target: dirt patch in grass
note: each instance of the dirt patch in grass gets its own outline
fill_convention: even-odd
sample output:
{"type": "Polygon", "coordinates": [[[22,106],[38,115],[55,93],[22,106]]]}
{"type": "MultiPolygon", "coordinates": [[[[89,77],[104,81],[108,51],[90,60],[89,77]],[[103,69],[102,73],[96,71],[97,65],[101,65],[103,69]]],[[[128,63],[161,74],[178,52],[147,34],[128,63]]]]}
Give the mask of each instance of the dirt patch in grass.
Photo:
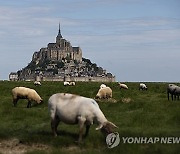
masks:
{"type": "Polygon", "coordinates": [[[106,103],[117,103],[117,100],[113,98],[108,98],[110,99],[94,99],[98,102],[103,103],[105,102],[106,103]]]}
{"type": "Polygon", "coordinates": [[[122,102],[125,103],[131,103],[132,101],[132,99],[130,98],[122,98],[122,102]]]}
{"type": "Polygon", "coordinates": [[[4,140],[0,141],[0,153],[5,154],[21,154],[32,151],[37,150],[44,150],[49,151],[50,149],[51,148],[46,145],[35,143],[37,144],[26,144],[22,143],[19,139],[13,138],[14,139],[4,140]]]}
{"type": "Polygon", "coordinates": [[[81,151],[82,152],[84,150],[77,146],[70,146],[68,147],[64,147],[60,150],[71,153],[80,152],[81,151]]]}

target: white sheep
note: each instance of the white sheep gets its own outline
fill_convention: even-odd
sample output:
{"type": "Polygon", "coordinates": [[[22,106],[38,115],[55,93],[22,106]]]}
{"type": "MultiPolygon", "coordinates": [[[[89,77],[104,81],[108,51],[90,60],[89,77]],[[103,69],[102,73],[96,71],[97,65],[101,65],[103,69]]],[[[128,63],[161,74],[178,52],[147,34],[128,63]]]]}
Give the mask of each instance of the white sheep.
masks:
{"type": "Polygon", "coordinates": [[[107,87],[105,84],[101,84],[100,87],[100,89],[107,87]]]}
{"type": "Polygon", "coordinates": [[[168,99],[169,101],[169,94],[171,94],[171,98],[173,101],[173,97],[175,89],[177,85],[173,84],[169,84],[167,88],[167,93],[168,99]]]}
{"type": "Polygon", "coordinates": [[[178,86],[176,86],[174,93],[175,97],[175,101],[176,99],[176,95],[178,100],[179,100],[180,92],[180,87],[178,86]]]}
{"type": "Polygon", "coordinates": [[[75,82],[70,82],[69,85],[71,86],[75,86],[75,82]]]}
{"type": "Polygon", "coordinates": [[[79,137],[78,141],[80,142],[82,141],[83,129],[86,125],[86,129],[85,136],[87,136],[89,131],[90,126],[94,123],[98,124],[98,126],[95,130],[100,130],[100,129],[104,130],[108,133],[111,133],[113,128],[117,128],[117,126],[111,122],[108,121],[100,109],[99,106],[96,101],[90,98],[88,98],[71,94],[65,93],[58,93],[51,96],[48,101],[48,106],[50,114],[51,120],[51,126],[54,136],[57,136],[57,127],[60,121],[61,121],[67,124],[78,124],[79,126],[79,137]]]}
{"type": "Polygon", "coordinates": [[[177,95],[179,101],[180,91],[180,87],[174,84],[169,84],[167,88],[168,101],[169,99],[169,94],[171,94],[171,98],[173,102],[173,95],[176,101],[176,97],[177,95]]]}
{"type": "Polygon", "coordinates": [[[39,81],[34,81],[34,85],[37,86],[41,86],[41,82],[39,81]]]}
{"type": "Polygon", "coordinates": [[[125,84],[123,84],[119,82],[120,83],[118,83],[121,90],[121,88],[124,89],[128,89],[128,86],[125,84]]]}
{"type": "Polygon", "coordinates": [[[97,92],[96,98],[103,99],[107,99],[105,98],[109,99],[107,98],[112,98],[112,89],[109,87],[105,87],[100,89],[99,88],[98,94],[97,92]]]}
{"type": "Polygon", "coordinates": [[[139,88],[139,90],[147,90],[147,88],[146,84],[142,83],[140,83],[139,88]]]}
{"type": "Polygon", "coordinates": [[[33,89],[28,88],[24,87],[16,87],[12,89],[13,102],[14,106],[16,106],[19,99],[27,99],[28,101],[27,109],[28,108],[32,107],[31,106],[31,102],[34,101],[38,104],[41,104],[39,103],[43,102],[42,98],[39,96],[37,92],[33,89]]]}
{"type": "Polygon", "coordinates": [[[64,86],[70,85],[70,83],[68,81],[64,81],[64,86]]]}

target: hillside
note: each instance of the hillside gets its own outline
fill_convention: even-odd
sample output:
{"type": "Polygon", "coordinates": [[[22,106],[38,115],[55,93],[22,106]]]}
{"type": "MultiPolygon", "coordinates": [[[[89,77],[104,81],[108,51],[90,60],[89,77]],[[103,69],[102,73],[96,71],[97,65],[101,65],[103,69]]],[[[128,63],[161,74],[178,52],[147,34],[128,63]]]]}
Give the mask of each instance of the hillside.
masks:
{"type": "MultiPolygon", "coordinates": [[[[50,96],[55,93],[64,92],[72,93],[88,97],[94,98],[98,90],[101,83],[89,82],[90,83],[77,82],[75,87],[64,87],[62,82],[42,82],[42,87],[35,87],[32,82],[4,82],[0,82],[0,99],[1,97],[0,106],[0,152],[13,150],[18,153],[22,151],[30,153],[122,153],[126,154],[129,153],[167,153],[171,154],[180,152],[179,144],[162,144],[158,143],[154,144],[125,144],[121,141],[119,145],[112,149],[107,148],[105,137],[100,131],[95,131],[96,125],[93,125],[90,129],[89,135],[80,146],[73,142],[77,139],[78,129],[78,125],[72,125],[60,124],[58,128],[58,137],[54,138],[52,135],[50,125],[50,118],[48,113],[47,102],[50,96]],[[44,100],[44,104],[34,106],[29,109],[26,108],[27,102],[26,100],[20,100],[17,105],[17,107],[13,107],[12,102],[11,89],[16,86],[24,86],[36,89],[37,92],[41,95],[44,100]]],[[[180,137],[180,113],[179,115],[180,107],[180,101],[173,102],[167,100],[166,89],[167,83],[147,83],[148,91],[139,91],[138,88],[139,83],[126,83],[130,89],[126,90],[120,90],[117,85],[117,83],[107,83],[113,90],[113,97],[118,103],[112,103],[104,100],[98,101],[99,106],[108,119],[117,125],[120,128],[116,130],[119,134],[120,138],[125,137],[180,137]]]]}
{"type": "Polygon", "coordinates": [[[71,45],[70,41],[66,40],[61,34],[60,25],[59,23],[59,29],[58,34],[56,37],[56,42],[52,43],[48,43],[46,47],[42,47],[39,51],[36,51],[33,53],[31,62],[26,66],[20,70],[16,72],[11,72],[9,76],[9,80],[14,81],[20,80],[23,81],[32,81],[36,80],[47,81],[69,81],[67,80],[76,81],[92,81],[111,82],[115,82],[115,76],[101,67],[97,66],[97,64],[96,63],[92,63],[90,59],[87,59],[82,56],[82,49],[79,47],[75,47],[71,45]]]}
{"type": "MultiPolygon", "coordinates": [[[[26,72],[26,70],[31,70],[31,74],[36,74],[40,72],[52,72],[52,75],[54,75],[58,74],[58,70],[66,70],[64,69],[68,66],[73,66],[73,68],[74,70],[79,67],[79,62],[78,62],[75,60],[71,60],[65,59],[61,61],[57,61],[47,60],[48,59],[41,61],[38,63],[32,60],[24,69],[23,67],[23,71],[21,70],[19,71],[18,72],[19,75],[24,71],[26,72]]],[[[103,73],[103,69],[100,67],[98,67],[96,63],[92,63],[89,59],[83,58],[82,59],[81,66],[83,63],[84,70],[80,75],[87,75],[91,76],[99,74],[97,73],[101,74],[103,73]]],[[[26,74],[21,74],[24,75],[26,74]]]]}

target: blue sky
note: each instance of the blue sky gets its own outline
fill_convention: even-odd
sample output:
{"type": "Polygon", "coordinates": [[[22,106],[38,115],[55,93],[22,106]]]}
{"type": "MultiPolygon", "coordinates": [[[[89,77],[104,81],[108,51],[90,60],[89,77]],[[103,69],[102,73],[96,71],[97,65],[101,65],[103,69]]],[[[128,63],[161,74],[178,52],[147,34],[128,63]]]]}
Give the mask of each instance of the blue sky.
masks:
{"type": "Polygon", "coordinates": [[[61,32],[64,38],[70,41],[73,46],[80,46],[83,52],[83,57],[91,59],[91,61],[96,63],[115,75],[117,81],[157,81],[180,82],[180,72],[179,70],[180,64],[180,1],[178,0],[15,0],[0,0],[0,79],[7,79],[10,72],[16,71],[26,66],[31,61],[32,55],[35,51],[39,51],[40,47],[46,47],[49,42],[55,42],[55,38],[58,32],[58,25],[60,20],[61,26],[61,32]]]}

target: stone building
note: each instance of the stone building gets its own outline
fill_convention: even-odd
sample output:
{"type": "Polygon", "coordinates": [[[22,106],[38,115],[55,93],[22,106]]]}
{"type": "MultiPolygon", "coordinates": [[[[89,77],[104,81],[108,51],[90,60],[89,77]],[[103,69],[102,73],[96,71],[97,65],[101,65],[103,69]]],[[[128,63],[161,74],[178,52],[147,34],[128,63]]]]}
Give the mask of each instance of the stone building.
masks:
{"type": "Polygon", "coordinates": [[[61,36],[60,24],[59,23],[59,28],[55,43],[48,43],[47,47],[43,47],[38,51],[33,53],[32,60],[27,66],[20,70],[16,72],[16,77],[12,76],[15,74],[11,74],[9,77],[10,80],[15,80],[32,81],[36,80],[49,81],[82,81],[89,82],[87,81],[102,82],[115,82],[115,76],[110,73],[107,73],[102,67],[98,67],[95,63],[93,63],[88,59],[82,57],[82,51],[80,47],[73,47],[70,42],[63,38],[62,34],[61,36]]]}
{"type": "Polygon", "coordinates": [[[41,48],[40,51],[34,53],[32,59],[32,61],[35,61],[37,65],[40,61],[46,60],[55,61],[60,61],[64,59],[68,60],[74,60],[78,62],[82,62],[82,51],[80,47],[72,47],[71,43],[62,37],[60,27],[60,23],[59,25],[59,29],[58,34],[56,38],[56,43],[49,43],[46,48],[41,48]]]}
{"type": "Polygon", "coordinates": [[[17,72],[11,72],[9,75],[9,80],[12,81],[17,81],[18,80],[18,76],[17,72]]]}

